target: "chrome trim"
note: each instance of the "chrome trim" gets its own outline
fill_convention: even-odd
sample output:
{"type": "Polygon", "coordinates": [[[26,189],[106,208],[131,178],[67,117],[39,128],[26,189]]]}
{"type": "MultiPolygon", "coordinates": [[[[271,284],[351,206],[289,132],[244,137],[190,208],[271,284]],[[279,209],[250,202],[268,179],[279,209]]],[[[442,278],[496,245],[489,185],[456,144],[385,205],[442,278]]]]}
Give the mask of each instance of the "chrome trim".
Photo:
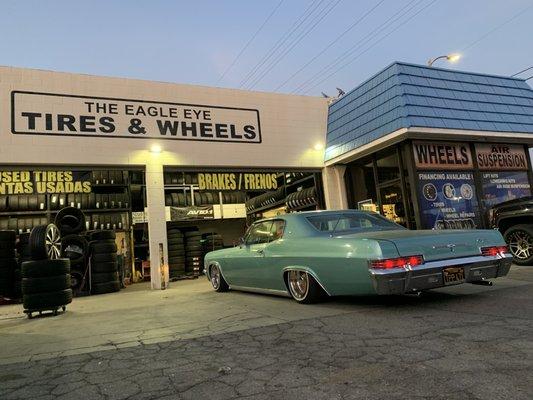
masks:
{"type": "MultiPolygon", "coordinates": [[[[315,280],[328,296],[332,296],[329,292],[318,278],[314,272],[301,267],[285,267],[282,271],[284,276],[286,271],[287,272],[291,270],[302,271],[307,273],[312,276],[315,280]]],[[[287,283],[283,275],[283,280],[286,285],[287,283]]]]}
{"type": "Polygon", "coordinates": [[[288,292],[280,290],[259,288],[249,287],[242,286],[230,285],[230,289],[239,291],[256,293],[274,295],[278,296],[289,297],[290,299],[291,295],[288,292]]]}

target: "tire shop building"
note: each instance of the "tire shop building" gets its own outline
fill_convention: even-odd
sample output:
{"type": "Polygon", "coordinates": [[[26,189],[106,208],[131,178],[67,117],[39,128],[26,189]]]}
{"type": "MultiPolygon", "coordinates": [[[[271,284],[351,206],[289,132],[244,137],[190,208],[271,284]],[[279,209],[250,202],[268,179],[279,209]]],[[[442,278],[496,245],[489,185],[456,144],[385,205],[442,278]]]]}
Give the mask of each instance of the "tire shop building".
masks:
{"type": "MultiPolygon", "coordinates": [[[[5,67],[0,68],[0,230],[10,229],[22,234],[35,226],[53,222],[62,207],[71,206],[84,211],[83,230],[115,230],[118,253],[123,255],[126,276],[150,278],[152,288],[163,288],[170,278],[161,265],[168,265],[171,278],[201,272],[201,256],[206,250],[235,245],[252,220],[282,212],[325,208],[322,174],[328,102],[322,98],[256,92],[5,67]]],[[[85,272],[88,266],[78,266],[85,272]]]]}
{"type": "Polygon", "coordinates": [[[330,183],[338,188],[337,195],[329,198],[330,207],[353,208],[377,211],[410,229],[440,229],[489,228],[487,213],[491,206],[508,200],[531,195],[531,164],[529,148],[533,143],[533,91],[523,79],[434,68],[397,62],[390,65],[329,106],[324,176],[330,177],[330,183]]]}

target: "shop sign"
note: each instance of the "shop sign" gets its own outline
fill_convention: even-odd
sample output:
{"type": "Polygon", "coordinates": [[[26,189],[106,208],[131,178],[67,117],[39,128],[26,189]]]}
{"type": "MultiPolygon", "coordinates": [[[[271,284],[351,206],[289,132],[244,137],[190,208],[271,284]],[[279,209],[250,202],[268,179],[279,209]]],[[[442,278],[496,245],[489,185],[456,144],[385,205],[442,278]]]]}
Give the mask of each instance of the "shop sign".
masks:
{"type": "Polygon", "coordinates": [[[219,106],[125,99],[15,91],[11,91],[11,129],[13,134],[48,135],[84,137],[103,137],[149,139],[182,140],[247,143],[261,143],[259,110],[219,106]]]}
{"type": "Polygon", "coordinates": [[[173,221],[191,220],[208,219],[214,219],[214,207],[211,205],[207,205],[205,206],[200,206],[178,207],[170,207],[170,220],[173,221]]]}
{"type": "Polygon", "coordinates": [[[512,172],[507,171],[503,172],[485,172],[482,174],[483,196],[483,204],[487,208],[505,201],[530,196],[531,192],[529,180],[527,172],[512,172]]]}
{"type": "Polygon", "coordinates": [[[267,190],[278,189],[277,178],[277,173],[198,173],[198,184],[200,190],[267,190]]]}
{"type": "Polygon", "coordinates": [[[38,194],[86,193],[91,193],[91,180],[84,180],[85,173],[78,173],[68,170],[58,170],[54,171],[38,170],[11,170],[7,171],[0,171],[0,195],[15,195],[38,194]]]}
{"type": "Polygon", "coordinates": [[[493,144],[476,144],[475,146],[477,163],[480,170],[528,170],[526,154],[523,146],[519,145],[493,144]]]}
{"type": "Polygon", "coordinates": [[[455,143],[433,142],[418,142],[414,141],[413,146],[414,158],[416,167],[420,169],[468,169],[473,168],[472,157],[468,143],[455,143]]]}
{"type": "Polygon", "coordinates": [[[463,229],[474,228],[480,225],[473,173],[443,172],[433,171],[431,172],[418,173],[419,187],[419,203],[421,214],[421,220],[423,228],[428,229],[463,229]]]}

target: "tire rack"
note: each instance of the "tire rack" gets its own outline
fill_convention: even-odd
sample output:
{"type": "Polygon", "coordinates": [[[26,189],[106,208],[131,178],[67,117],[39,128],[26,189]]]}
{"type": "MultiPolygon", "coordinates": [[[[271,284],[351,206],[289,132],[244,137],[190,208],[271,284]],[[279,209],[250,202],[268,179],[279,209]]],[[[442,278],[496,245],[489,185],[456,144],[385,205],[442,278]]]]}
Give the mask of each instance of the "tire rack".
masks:
{"type": "MultiPolygon", "coordinates": [[[[126,238],[129,256],[125,259],[125,263],[129,266],[134,258],[131,221],[132,203],[132,186],[137,183],[144,183],[144,170],[122,170],[114,168],[76,167],[71,168],[65,167],[46,166],[38,168],[51,170],[62,169],[68,169],[74,172],[87,172],[90,176],[86,179],[91,181],[91,194],[101,194],[105,195],[122,193],[127,201],[127,206],[108,208],[97,208],[93,205],[89,208],[85,206],[90,205],[88,201],[77,201],[75,196],[73,201],[81,205],[80,209],[85,213],[87,219],[93,222],[94,216],[100,216],[105,228],[120,232],[127,232],[126,238]],[[118,220],[113,222],[113,215],[120,216],[123,227],[119,228],[118,220]],[[118,182],[111,183],[110,176],[119,177],[118,182]]],[[[22,195],[0,195],[0,206],[4,205],[0,210],[0,229],[14,230],[19,234],[23,231],[28,231],[34,226],[53,222],[59,209],[52,206],[52,196],[59,196],[55,194],[27,195],[28,196],[40,196],[38,210],[16,211],[6,210],[4,199],[9,201],[9,197],[22,195]],[[19,220],[28,220],[28,225],[24,230],[19,229],[19,220]]],[[[62,206],[70,205],[68,201],[68,194],[60,194],[65,196],[67,203],[62,206]]],[[[94,224],[91,224],[90,229],[94,229],[94,224]]],[[[27,168],[23,166],[18,168],[27,168]]]]}

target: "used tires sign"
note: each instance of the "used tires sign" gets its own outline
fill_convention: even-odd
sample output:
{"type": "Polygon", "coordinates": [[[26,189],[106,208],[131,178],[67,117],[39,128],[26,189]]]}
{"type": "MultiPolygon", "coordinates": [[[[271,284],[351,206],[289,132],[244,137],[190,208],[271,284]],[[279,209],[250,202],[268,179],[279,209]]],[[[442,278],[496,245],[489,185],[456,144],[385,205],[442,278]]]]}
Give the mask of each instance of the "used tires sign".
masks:
{"type": "Polygon", "coordinates": [[[94,97],[18,91],[12,91],[11,96],[11,129],[13,134],[48,135],[87,137],[102,137],[183,140],[248,143],[261,143],[259,111],[254,109],[236,108],[219,106],[125,99],[94,97]]]}

